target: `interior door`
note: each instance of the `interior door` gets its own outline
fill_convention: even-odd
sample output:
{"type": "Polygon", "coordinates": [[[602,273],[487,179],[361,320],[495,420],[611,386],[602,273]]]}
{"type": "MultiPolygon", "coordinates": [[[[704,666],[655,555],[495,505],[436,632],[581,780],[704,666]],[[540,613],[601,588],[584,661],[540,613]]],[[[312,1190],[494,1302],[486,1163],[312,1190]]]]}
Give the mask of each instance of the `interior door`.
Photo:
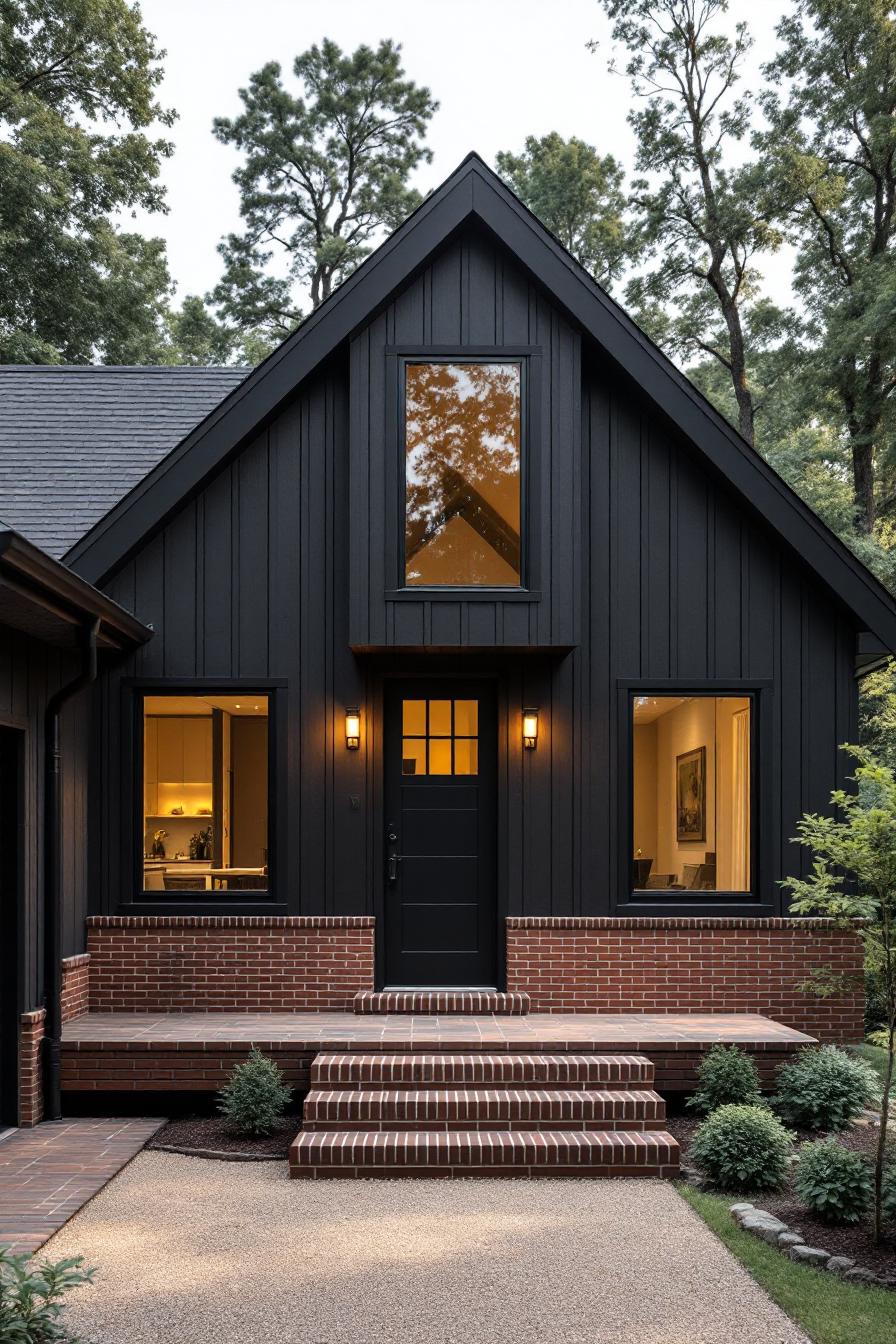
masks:
{"type": "Polygon", "coordinates": [[[494,684],[485,681],[415,680],[387,684],[385,703],[385,890],[386,985],[409,987],[496,985],[496,709],[494,684]]]}

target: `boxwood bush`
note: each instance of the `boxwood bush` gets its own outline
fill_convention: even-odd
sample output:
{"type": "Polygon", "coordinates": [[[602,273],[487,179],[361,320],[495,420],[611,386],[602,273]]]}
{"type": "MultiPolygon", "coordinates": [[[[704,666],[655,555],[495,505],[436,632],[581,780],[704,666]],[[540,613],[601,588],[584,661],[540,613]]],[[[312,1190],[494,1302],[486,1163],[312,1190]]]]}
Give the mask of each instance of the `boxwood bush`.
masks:
{"type": "Polygon", "coordinates": [[[821,1218],[834,1223],[857,1223],[870,1207],[872,1196],[872,1173],[868,1162],[864,1157],[843,1147],[834,1138],[808,1144],[803,1147],[796,1167],[795,1186],[799,1196],[808,1209],[821,1218]]]}
{"type": "Polygon", "coordinates": [[[688,1100],[687,1105],[705,1114],[711,1113],[721,1106],[730,1104],[757,1105],[761,1103],[761,1096],[758,1070],[753,1059],[736,1045],[726,1046],[719,1044],[712,1047],[699,1066],[697,1072],[699,1085],[693,1096],[688,1100]]]}
{"type": "Polygon", "coordinates": [[[766,1107],[728,1104],[713,1111],[696,1132],[689,1155],[699,1169],[718,1187],[729,1191],[746,1192],[778,1188],[783,1183],[789,1168],[789,1157],[794,1137],[766,1107]]]}
{"type": "Polygon", "coordinates": [[[832,1046],[801,1050],[793,1061],[782,1066],[777,1075],[777,1091],[771,1102],[775,1109],[786,1122],[808,1130],[841,1131],[866,1107],[880,1100],[880,1085],[876,1072],[868,1062],[832,1046]]]}
{"type": "Polygon", "coordinates": [[[237,1132],[246,1136],[259,1137],[271,1134],[282,1118],[291,1096],[291,1089],[285,1085],[282,1072],[277,1064],[263,1055],[257,1048],[253,1047],[246,1061],[234,1068],[227,1082],[218,1094],[218,1108],[230,1121],[237,1132]]]}

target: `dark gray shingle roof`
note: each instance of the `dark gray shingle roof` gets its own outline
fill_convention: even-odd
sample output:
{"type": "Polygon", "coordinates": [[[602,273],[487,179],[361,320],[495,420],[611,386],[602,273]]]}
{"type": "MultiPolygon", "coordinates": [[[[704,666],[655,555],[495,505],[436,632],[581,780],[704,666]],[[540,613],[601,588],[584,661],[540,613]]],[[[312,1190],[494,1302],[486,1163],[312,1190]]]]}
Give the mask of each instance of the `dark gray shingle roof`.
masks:
{"type": "Polygon", "coordinates": [[[227,367],[149,367],[0,365],[0,515],[11,527],[55,557],[60,557],[137,483],[246,376],[248,369],[227,367]]]}

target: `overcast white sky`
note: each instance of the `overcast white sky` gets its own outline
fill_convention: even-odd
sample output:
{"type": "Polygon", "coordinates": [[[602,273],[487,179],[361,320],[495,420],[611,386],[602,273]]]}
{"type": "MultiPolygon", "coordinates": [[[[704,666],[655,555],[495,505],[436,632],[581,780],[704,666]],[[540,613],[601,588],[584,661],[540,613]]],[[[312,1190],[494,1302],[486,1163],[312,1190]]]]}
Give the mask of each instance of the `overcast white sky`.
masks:
{"type": "MultiPolygon", "coordinates": [[[[434,161],[419,172],[415,185],[423,192],[438,184],[472,148],[491,164],[498,149],[519,149],[526,134],[576,135],[619,158],[630,171],[634,146],[626,121],[629,99],[626,77],[608,74],[609,26],[596,0],[344,0],[140,0],[146,23],[167,51],[162,100],[181,114],[172,132],[177,152],[163,167],[170,214],[139,218],[137,228],[167,240],[170,267],[181,294],[206,292],[217,281],[221,264],[215,248],[222,235],[239,226],[238,194],[230,178],[239,156],[212,138],[212,117],[236,114],[240,108],[238,89],[262,63],[276,58],[289,73],[294,56],[327,35],[347,50],[388,37],[402,43],[406,73],[416,82],[428,85],[440,103],[428,137],[434,161]],[[589,55],[586,42],[598,38],[601,51],[589,55]]],[[[785,5],[778,0],[731,0],[731,20],[748,19],[755,41],[751,77],[774,50],[774,27],[785,5]]],[[[784,256],[771,261],[765,270],[771,287],[787,287],[788,263],[784,256]]]]}

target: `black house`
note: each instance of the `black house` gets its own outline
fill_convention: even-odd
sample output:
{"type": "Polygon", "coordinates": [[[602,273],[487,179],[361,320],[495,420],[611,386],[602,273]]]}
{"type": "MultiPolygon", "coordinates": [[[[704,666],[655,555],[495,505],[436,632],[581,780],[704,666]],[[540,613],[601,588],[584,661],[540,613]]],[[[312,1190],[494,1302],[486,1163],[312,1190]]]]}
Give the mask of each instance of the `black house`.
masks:
{"type": "Polygon", "coordinates": [[[765,921],[786,914],[778,881],[802,862],[789,839],[803,810],[822,809],[846,770],[838,745],[857,736],[857,675],[896,648],[896,604],[878,582],[690,384],[477,157],[473,155],[257,370],[0,370],[0,449],[8,466],[0,512],[153,632],[150,640],[101,665],[91,707],[89,749],[68,763],[90,782],[85,862],[67,889],[68,955],[81,952],[85,917],[374,916],[377,986],[508,986],[505,921],[543,917],[546,936],[568,919],[765,921]],[[34,476],[27,501],[8,467],[18,458],[34,476]]]}

